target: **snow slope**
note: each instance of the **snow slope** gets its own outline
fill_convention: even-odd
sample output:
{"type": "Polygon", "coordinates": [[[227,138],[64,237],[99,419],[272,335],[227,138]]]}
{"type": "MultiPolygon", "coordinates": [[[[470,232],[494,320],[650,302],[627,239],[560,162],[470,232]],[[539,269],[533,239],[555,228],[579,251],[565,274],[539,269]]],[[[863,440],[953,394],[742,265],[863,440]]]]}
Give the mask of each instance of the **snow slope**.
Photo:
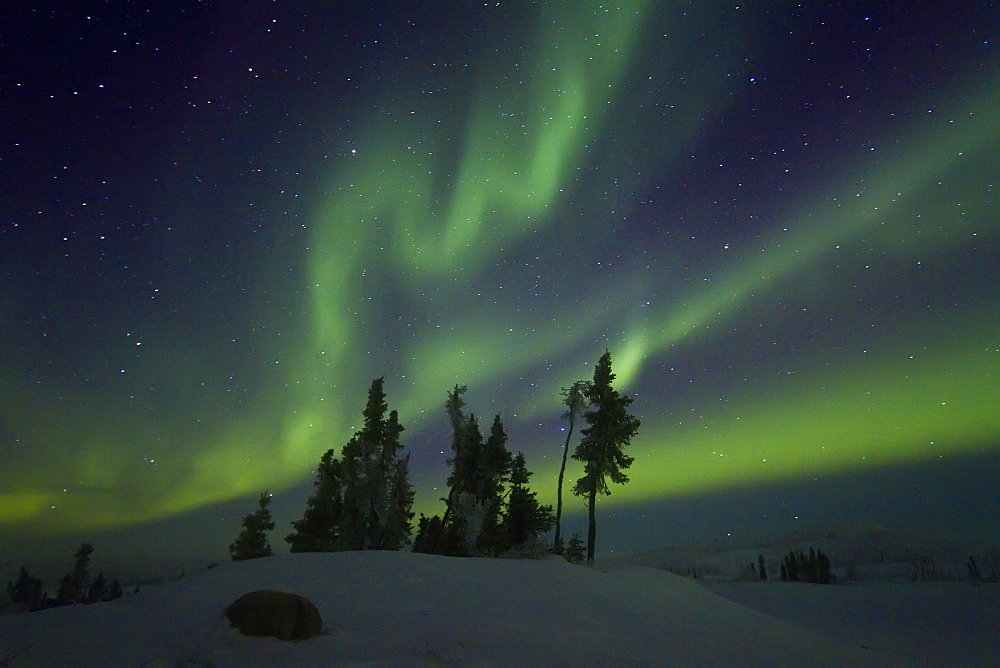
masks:
{"type": "Polygon", "coordinates": [[[224,565],[105,604],[59,608],[36,613],[0,617],[0,666],[139,666],[198,665],[204,666],[479,665],[615,666],[620,665],[901,665],[912,662],[881,653],[877,637],[864,636],[868,649],[841,629],[832,636],[785,621],[714,594],[700,584],[663,571],[630,565],[607,573],[551,558],[543,560],[462,559],[394,552],[353,552],[287,555],[224,565]],[[303,594],[316,604],[324,618],[324,635],[296,644],[242,636],[225,621],[224,607],[243,593],[258,589],[277,589],[303,594]]]}
{"type": "Polygon", "coordinates": [[[889,581],[839,584],[832,586],[774,581],[759,582],[723,582],[708,584],[709,589],[746,606],[788,621],[802,621],[815,630],[870,647],[877,647],[905,659],[912,665],[973,666],[996,665],[1000,660],[1000,583],[928,582],[910,583],[889,581]]]}

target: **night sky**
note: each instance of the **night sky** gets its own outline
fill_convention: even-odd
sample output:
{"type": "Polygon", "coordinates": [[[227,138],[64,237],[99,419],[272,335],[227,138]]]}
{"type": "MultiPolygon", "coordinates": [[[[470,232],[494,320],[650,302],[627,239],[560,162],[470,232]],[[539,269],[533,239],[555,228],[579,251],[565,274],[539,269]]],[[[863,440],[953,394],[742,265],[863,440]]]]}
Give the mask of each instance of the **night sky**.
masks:
{"type": "MultiPolygon", "coordinates": [[[[642,427],[631,445],[633,481],[599,503],[600,553],[850,521],[896,522],[996,541],[1000,524],[1000,232],[995,191],[1000,174],[1000,11],[992,2],[623,2],[312,2],[14,3],[0,11],[0,549],[12,554],[89,539],[99,550],[204,552],[221,558],[262,490],[275,493],[275,548],[302,512],[320,456],[358,430],[368,384],[379,375],[404,427],[419,512],[442,511],[450,440],[442,404],[450,387],[468,384],[467,405],[486,426],[500,412],[514,450],[524,450],[542,500],[552,503],[564,433],[560,389],[591,375],[604,349],[642,427]]],[[[583,501],[569,496],[567,531],[585,528],[583,501]]]]}

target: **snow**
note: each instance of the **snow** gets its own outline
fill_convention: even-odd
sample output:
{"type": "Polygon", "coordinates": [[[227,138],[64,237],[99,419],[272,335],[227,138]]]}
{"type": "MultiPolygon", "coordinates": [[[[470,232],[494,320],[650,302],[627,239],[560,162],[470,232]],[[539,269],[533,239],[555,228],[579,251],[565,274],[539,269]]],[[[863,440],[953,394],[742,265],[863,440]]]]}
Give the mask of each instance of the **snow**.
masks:
{"type": "Polygon", "coordinates": [[[961,582],[873,582],[840,584],[833,586],[780,582],[727,582],[708,585],[711,590],[746,606],[788,621],[801,620],[812,628],[833,636],[872,647],[880,647],[913,665],[978,666],[997,662],[1000,658],[1000,583],[973,584],[961,582]]]}
{"type": "MultiPolygon", "coordinates": [[[[895,598],[891,590],[875,594],[903,602],[900,609],[931,604],[953,612],[963,609],[962,597],[974,590],[982,600],[986,638],[963,637],[964,653],[945,658],[948,643],[933,645],[930,661],[920,655],[920,643],[906,644],[903,627],[882,616],[884,606],[857,607],[873,619],[838,624],[835,611],[852,595],[853,587],[755,583],[713,584],[729,599],[694,581],[654,568],[621,565],[606,572],[551,558],[539,560],[465,559],[397,552],[350,552],[286,555],[227,564],[154,587],[112,602],[0,617],[0,666],[327,666],[350,665],[393,666],[446,665],[450,666],[781,665],[919,665],[978,663],[997,657],[997,586],[925,589],[928,598],[895,598]],[[304,595],[317,605],[324,621],[322,636],[297,643],[241,636],[224,618],[224,607],[244,593],[259,589],[277,589],[304,595]]],[[[914,633],[947,637],[952,629],[921,626],[914,633]]]]}

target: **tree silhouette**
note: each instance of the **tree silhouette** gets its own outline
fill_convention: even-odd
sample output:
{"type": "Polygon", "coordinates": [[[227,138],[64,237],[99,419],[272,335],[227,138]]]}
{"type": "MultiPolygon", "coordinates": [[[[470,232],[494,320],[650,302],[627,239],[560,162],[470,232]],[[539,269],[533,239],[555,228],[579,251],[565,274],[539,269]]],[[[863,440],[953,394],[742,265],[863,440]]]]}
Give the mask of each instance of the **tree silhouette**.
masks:
{"type": "Polygon", "coordinates": [[[478,471],[484,446],[482,435],[475,415],[471,413],[462,426],[457,442],[459,446],[453,461],[453,473],[449,480],[452,491],[452,504],[445,512],[451,511],[449,519],[445,523],[445,528],[459,538],[460,551],[464,554],[471,554],[477,545],[486,514],[486,505],[479,496],[480,481],[478,479],[478,471]]]}
{"type": "MultiPolygon", "coordinates": [[[[452,469],[448,479],[449,491],[440,530],[433,534],[439,543],[427,549],[434,553],[467,555],[479,552],[493,552],[498,548],[500,515],[505,484],[509,478],[512,458],[506,447],[507,438],[500,416],[496,415],[492,423],[489,437],[484,441],[475,414],[466,415],[461,411],[465,404],[462,396],[468,388],[456,385],[447,395],[445,407],[452,430],[451,448],[453,455],[446,461],[452,469]]],[[[427,545],[427,538],[432,535],[425,532],[422,548],[427,545]]]]}
{"type": "Polygon", "coordinates": [[[91,557],[94,551],[93,546],[84,542],[74,554],[74,568],[61,578],[55,599],[51,598],[43,588],[42,579],[31,577],[25,567],[21,566],[16,583],[7,581],[7,594],[11,602],[29,612],[60,606],[81,603],[94,603],[112,600],[122,595],[122,585],[117,578],[109,583],[102,571],[93,581],[88,583],[88,574],[91,557]]]}
{"type": "Polygon", "coordinates": [[[457,499],[462,492],[465,481],[471,478],[469,471],[473,466],[474,458],[470,456],[470,430],[474,427],[478,431],[475,421],[462,413],[462,409],[465,405],[462,395],[467,391],[467,386],[456,386],[447,395],[445,407],[452,430],[451,447],[453,455],[446,462],[452,469],[447,482],[449,489],[445,511],[441,520],[442,528],[449,526],[453,523],[453,515],[458,504],[457,499]]]}
{"type": "Polygon", "coordinates": [[[391,477],[389,491],[389,498],[386,517],[382,529],[382,535],[380,549],[397,550],[403,548],[407,543],[412,532],[411,522],[414,516],[412,509],[414,498],[414,492],[409,480],[409,467],[410,455],[408,454],[391,464],[389,473],[391,477]]]}
{"type": "Polygon", "coordinates": [[[333,551],[338,543],[343,505],[341,494],[341,466],[332,449],[324,453],[317,468],[313,494],[309,497],[303,519],[293,522],[293,532],[284,538],[290,545],[290,552],[322,552],[333,551]]]}
{"type": "Polygon", "coordinates": [[[418,523],[417,532],[413,542],[413,551],[419,553],[436,554],[458,556],[462,554],[459,543],[460,537],[445,527],[441,516],[435,515],[429,518],[421,514],[418,523]]]}
{"type": "Polygon", "coordinates": [[[583,561],[585,554],[585,548],[580,531],[573,533],[565,549],[565,559],[571,563],[578,563],[583,561]]]}
{"type": "Polygon", "coordinates": [[[792,549],[783,559],[781,570],[781,579],[794,582],[802,582],[826,584],[831,584],[833,580],[829,558],[820,550],[810,547],[808,556],[801,550],[796,554],[792,549]]]}
{"type": "Polygon", "coordinates": [[[74,566],[71,572],[61,579],[56,598],[55,605],[67,605],[84,601],[86,591],[88,570],[91,556],[94,550],[93,546],[88,543],[82,543],[74,555],[74,566]]]}
{"type": "Polygon", "coordinates": [[[28,611],[34,611],[40,609],[46,599],[46,595],[43,589],[43,583],[41,579],[30,576],[25,567],[21,565],[16,583],[8,581],[7,590],[10,601],[28,611]]]}
{"type": "Polygon", "coordinates": [[[109,585],[104,573],[100,572],[98,576],[93,581],[89,586],[85,600],[86,603],[94,603],[107,600],[109,585]]]}
{"type": "Polygon", "coordinates": [[[483,519],[476,545],[479,551],[491,552],[506,549],[504,531],[501,527],[501,516],[503,508],[505,484],[510,480],[512,469],[513,457],[506,447],[508,438],[499,414],[494,417],[489,436],[481,450],[474,481],[476,501],[482,508],[483,519]]]}
{"type": "Polygon", "coordinates": [[[588,514],[587,563],[593,563],[596,539],[596,496],[609,495],[608,478],[615,484],[625,484],[630,480],[624,472],[632,465],[633,458],[623,453],[638,430],[641,421],[627,411],[632,399],[617,392],[612,386],[613,375],[610,353],[606,350],[597,363],[592,384],[584,391],[591,408],[583,416],[589,426],[582,430],[582,438],[572,457],[584,463],[584,476],[577,481],[572,493],[588,498],[588,514]]]}
{"type": "Polygon", "coordinates": [[[294,531],[285,538],[294,552],[370,549],[399,549],[405,545],[411,533],[413,493],[409,480],[409,456],[399,456],[402,448],[399,437],[404,428],[399,424],[397,410],[389,411],[383,386],[384,377],[372,380],[363,414],[363,426],[344,447],[340,461],[331,449],[323,455],[318,468],[314,494],[308,500],[304,518],[293,523],[294,531]]]}
{"type": "Polygon", "coordinates": [[[555,517],[555,533],[553,545],[553,550],[558,554],[563,552],[563,542],[561,534],[562,492],[565,472],[569,450],[569,446],[576,420],[580,415],[586,405],[585,389],[589,386],[589,381],[577,381],[569,388],[564,388],[562,392],[564,397],[563,402],[567,407],[567,411],[561,416],[568,421],[568,428],[563,450],[560,470],[558,475],[556,512],[555,517]]]}
{"type": "Polygon", "coordinates": [[[230,544],[229,549],[233,561],[252,559],[269,556],[273,554],[266,532],[274,529],[274,524],[268,508],[272,496],[267,492],[263,492],[260,497],[257,510],[242,517],[242,528],[234,543],[230,544]]]}
{"type": "Polygon", "coordinates": [[[537,499],[537,493],[529,490],[527,484],[532,473],[527,469],[523,453],[519,452],[513,459],[510,478],[511,488],[502,527],[503,539],[502,549],[509,549],[527,545],[549,530],[554,522],[551,505],[542,506],[537,499]]]}
{"type": "Polygon", "coordinates": [[[346,549],[399,549],[410,534],[412,495],[408,479],[408,463],[398,456],[402,447],[399,438],[404,428],[399,424],[397,410],[389,412],[383,387],[384,377],[372,380],[363,414],[363,426],[342,449],[343,509],[341,539],[346,549]]]}

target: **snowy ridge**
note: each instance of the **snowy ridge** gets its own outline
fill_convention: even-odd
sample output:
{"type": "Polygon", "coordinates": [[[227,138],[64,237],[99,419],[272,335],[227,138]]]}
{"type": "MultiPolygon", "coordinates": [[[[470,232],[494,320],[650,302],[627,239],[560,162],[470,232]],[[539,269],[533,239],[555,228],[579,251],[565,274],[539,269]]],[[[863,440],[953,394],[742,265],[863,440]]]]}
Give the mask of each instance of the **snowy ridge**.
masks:
{"type": "Polygon", "coordinates": [[[105,604],[68,607],[0,618],[0,658],[11,666],[120,665],[304,666],[335,665],[680,665],[736,663],[742,665],[886,665],[885,654],[783,622],[713,594],[698,584],[658,570],[630,566],[607,573],[553,559],[537,560],[464,559],[396,552],[350,552],[288,555],[227,564],[105,604]],[[298,644],[240,636],[223,617],[224,606],[245,592],[266,588],[290,591],[307,596],[318,606],[324,621],[322,636],[298,644]]]}

